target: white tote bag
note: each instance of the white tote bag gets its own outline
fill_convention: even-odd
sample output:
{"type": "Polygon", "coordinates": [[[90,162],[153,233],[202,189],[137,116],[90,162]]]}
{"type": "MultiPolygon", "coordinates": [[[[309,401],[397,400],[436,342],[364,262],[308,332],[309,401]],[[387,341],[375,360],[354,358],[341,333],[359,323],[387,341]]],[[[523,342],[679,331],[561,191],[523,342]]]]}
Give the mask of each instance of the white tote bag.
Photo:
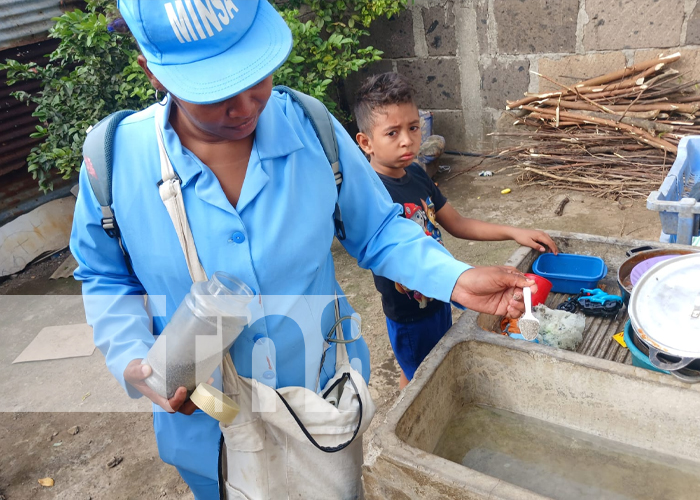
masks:
{"type": "MultiPolygon", "coordinates": [[[[326,338],[326,351],[331,343],[336,343],[336,373],[319,394],[303,387],[287,387],[276,390],[255,380],[238,376],[229,353],[222,361],[223,391],[240,406],[240,412],[230,425],[221,425],[223,439],[220,469],[220,489],[223,500],[258,500],[294,498],[303,499],[351,500],[363,498],[361,467],[363,462],[362,435],[367,429],[375,413],[375,407],[364,377],[350,365],[345,344],[358,339],[344,340],[338,302],[336,297],[335,305],[336,323],[335,338],[326,338]]],[[[186,214],[179,181],[165,150],[161,131],[156,121],[156,132],[160,153],[162,179],[159,190],[177,233],[193,281],[207,280],[206,274],[200,263],[186,214]]]]}
{"type": "Polygon", "coordinates": [[[223,363],[224,393],[240,405],[240,412],[231,425],[221,425],[223,436],[221,479],[228,499],[241,499],[260,500],[288,498],[349,500],[363,498],[361,467],[363,462],[362,437],[376,411],[364,378],[350,365],[340,329],[336,357],[336,373],[320,394],[302,387],[287,387],[275,390],[255,380],[238,376],[229,355],[223,363]]]}

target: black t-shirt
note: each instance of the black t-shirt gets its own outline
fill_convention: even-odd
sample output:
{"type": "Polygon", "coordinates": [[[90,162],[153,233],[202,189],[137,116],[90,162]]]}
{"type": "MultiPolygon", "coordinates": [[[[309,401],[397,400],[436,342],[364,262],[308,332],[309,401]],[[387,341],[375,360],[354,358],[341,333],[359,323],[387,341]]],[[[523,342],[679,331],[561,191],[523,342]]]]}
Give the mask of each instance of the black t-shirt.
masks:
{"type": "MultiPolygon", "coordinates": [[[[447,200],[423,169],[415,163],[406,168],[406,175],[398,179],[378,174],[394,202],[402,206],[404,211],[403,216],[416,222],[424,229],[425,233],[442,243],[441,236],[434,215],[446,204],[447,200]]],[[[414,322],[425,318],[433,314],[443,306],[443,302],[424,297],[418,292],[409,290],[401,285],[383,277],[374,275],[375,285],[382,296],[382,304],[385,315],[391,320],[402,323],[414,322]]],[[[419,263],[406,263],[407,266],[421,265],[419,263]]]]}

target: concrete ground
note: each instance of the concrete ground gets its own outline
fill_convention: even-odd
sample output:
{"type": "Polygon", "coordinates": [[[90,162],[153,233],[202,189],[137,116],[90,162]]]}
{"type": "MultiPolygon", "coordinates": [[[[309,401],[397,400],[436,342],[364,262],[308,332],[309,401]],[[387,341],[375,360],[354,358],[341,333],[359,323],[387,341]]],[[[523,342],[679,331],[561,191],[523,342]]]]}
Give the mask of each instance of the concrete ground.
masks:
{"type": "MultiPolygon", "coordinates": [[[[174,469],[158,460],[148,404],[128,399],[105,368],[102,355],[97,351],[90,357],[19,364],[10,364],[44,326],[85,322],[79,298],[62,296],[79,293],[79,285],[71,279],[52,281],[47,279],[62,261],[59,257],[33,266],[16,278],[0,284],[0,394],[0,499],[49,498],[70,499],[193,498],[174,469]],[[56,484],[50,488],[39,486],[38,479],[52,477],[56,484]]],[[[553,191],[541,188],[518,188],[514,170],[505,170],[492,177],[477,177],[478,170],[500,168],[473,158],[446,157],[440,163],[452,165],[452,172],[434,177],[442,191],[463,215],[489,221],[527,227],[639,239],[656,240],[660,232],[658,214],[646,210],[644,200],[617,202],[575,192],[553,191]],[[562,216],[554,216],[554,211],[564,194],[571,198],[562,216]],[[500,195],[503,188],[512,188],[512,194],[500,195]]],[[[370,347],[372,366],[371,392],[378,408],[372,429],[381,421],[398,394],[399,369],[391,351],[379,297],[374,289],[371,272],[360,269],[336,242],[333,248],[338,279],[363,319],[364,335],[370,347]]],[[[517,246],[512,242],[469,242],[455,239],[444,233],[445,246],[458,258],[475,265],[492,265],[504,263],[517,246]]]]}

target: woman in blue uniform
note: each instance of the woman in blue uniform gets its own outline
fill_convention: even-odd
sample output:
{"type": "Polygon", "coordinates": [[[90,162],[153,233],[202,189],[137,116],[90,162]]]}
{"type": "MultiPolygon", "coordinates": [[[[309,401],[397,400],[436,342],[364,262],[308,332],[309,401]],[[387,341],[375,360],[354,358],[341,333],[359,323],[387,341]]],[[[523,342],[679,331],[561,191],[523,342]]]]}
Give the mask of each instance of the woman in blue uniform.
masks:
{"type": "MultiPolygon", "coordinates": [[[[88,321],[94,328],[95,343],[105,355],[107,366],[131,397],[146,396],[154,402],[154,426],[161,458],[176,467],[198,499],[218,498],[217,465],[220,434],[217,422],[193,407],[182,387],[169,402],[157,396],[142,381],[151,373],[140,362],[192,285],[182,248],[157,188],[161,175],[157,133],[162,134],[165,150],[181,183],[182,195],[198,256],[207,276],[221,270],[239,278],[261,297],[273,295],[309,296],[343,294],[336,281],[330,248],[334,235],[333,213],[337,201],[341,207],[347,235],[342,244],[361,266],[441,301],[453,301],[476,310],[518,317],[522,310],[521,287],[532,283],[507,268],[473,268],[452,258],[443,247],[424,235],[416,224],[403,218],[366,160],[339,123],[335,122],[344,181],[338,194],[332,172],[313,127],[301,108],[286,94],[272,91],[272,74],[287,58],[293,42],[287,25],[266,0],[213,0],[209,1],[121,0],[118,7],[143,52],[139,62],[156,89],[168,98],[120,122],[113,146],[113,207],[134,271],[130,274],[117,242],[103,232],[101,209],[89,185],[86,168],[82,168],[80,186],[70,247],[80,266],[74,276],[82,281],[88,321]],[[150,296],[146,307],[142,295],[150,296]]],[[[270,337],[276,346],[278,386],[304,386],[315,391],[323,347],[323,338],[307,338],[285,315],[270,314],[248,326],[230,349],[238,374],[250,378],[253,340],[259,333],[270,337]]],[[[348,345],[349,357],[369,380],[369,352],[362,338],[348,345]]],[[[325,358],[319,387],[334,375],[335,356],[332,348],[325,358]]],[[[348,302],[341,299],[342,315],[352,313],[348,302]]],[[[330,328],[334,319],[329,316],[322,328],[330,328]]]]}

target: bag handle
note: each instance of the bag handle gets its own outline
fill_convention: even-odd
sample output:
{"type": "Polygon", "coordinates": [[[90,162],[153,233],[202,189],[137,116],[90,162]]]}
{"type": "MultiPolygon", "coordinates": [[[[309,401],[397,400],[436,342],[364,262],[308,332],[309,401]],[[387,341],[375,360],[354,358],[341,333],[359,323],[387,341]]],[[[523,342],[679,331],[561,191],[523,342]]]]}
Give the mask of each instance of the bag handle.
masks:
{"type": "Polygon", "coordinates": [[[335,382],[323,395],[324,400],[334,388],[341,383],[345,383],[350,382],[354,389],[357,395],[359,408],[358,413],[358,423],[350,439],[346,442],[337,446],[332,447],[322,446],[317,442],[282,395],[277,391],[275,391],[278,396],[281,400],[308,440],[318,449],[326,453],[334,453],[343,450],[353,442],[360,430],[362,423],[363,403],[359,392],[349,372],[346,372],[335,382]]]}
{"type": "Polygon", "coordinates": [[[193,282],[204,281],[208,279],[198,256],[194,240],[188,220],[181,189],[181,180],[175,172],[164,146],[164,142],[161,129],[159,125],[159,120],[154,120],[159,149],[162,180],[158,182],[159,193],[171,219],[184,254],[190,276],[193,282]]]}

